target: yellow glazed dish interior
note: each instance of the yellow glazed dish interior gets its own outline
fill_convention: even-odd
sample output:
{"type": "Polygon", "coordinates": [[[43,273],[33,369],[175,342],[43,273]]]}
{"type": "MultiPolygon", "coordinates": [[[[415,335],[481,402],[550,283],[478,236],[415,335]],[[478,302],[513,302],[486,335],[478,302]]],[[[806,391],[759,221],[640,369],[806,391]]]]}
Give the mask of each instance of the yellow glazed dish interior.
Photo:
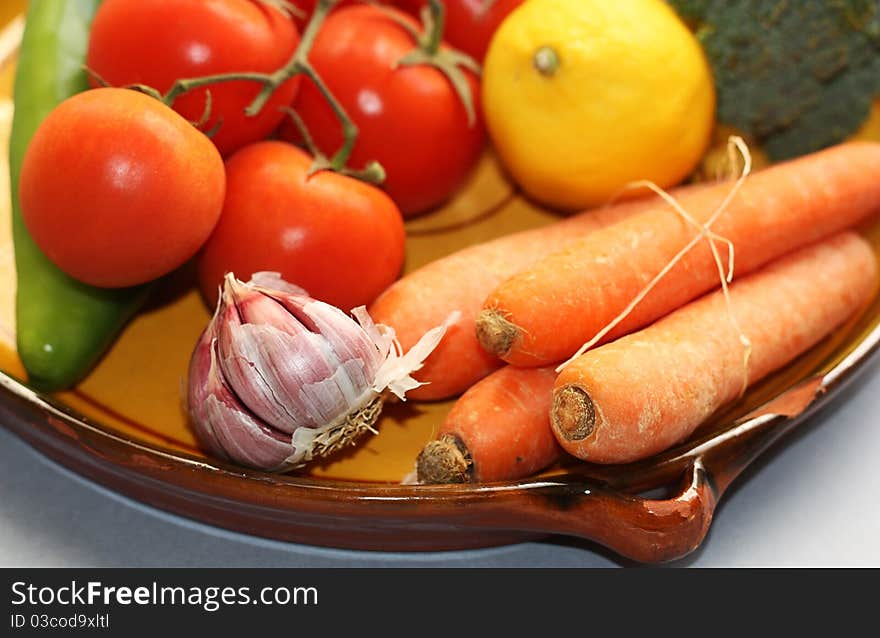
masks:
{"type": "MultiPolygon", "coordinates": [[[[164,280],[145,310],[137,315],[93,372],[75,389],[56,395],[58,400],[94,424],[149,447],[196,456],[202,455],[183,411],[181,399],[190,352],[211,314],[193,285],[192,269],[186,267],[164,280]]],[[[442,209],[408,222],[406,272],[472,243],[552,222],[557,215],[530,202],[512,186],[489,150],[463,191],[442,209]]],[[[307,471],[315,477],[376,482],[399,482],[412,471],[416,455],[433,435],[453,401],[435,403],[409,402],[388,407],[378,425],[378,434],[345,452],[307,471]]],[[[0,370],[22,380],[25,376],[14,350],[14,314],[15,280],[8,191],[7,145],[11,121],[14,56],[0,67],[0,276],[0,370]]],[[[740,402],[725,409],[697,434],[724,427],[734,419],[778,394],[809,374],[829,368],[846,356],[867,332],[880,323],[880,302],[876,298],[869,308],[792,365],[754,388],[740,402]]],[[[6,24],[24,9],[24,2],[17,0],[0,4],[0,25],[6,24]]],[[[858,137],[880,139],[880,120],[875,111],[858,137]]],[[[862,229],[880,256],[880,220],[862,229]]],[[[565,471],[562,466],[550,472],[565,471]]]]}

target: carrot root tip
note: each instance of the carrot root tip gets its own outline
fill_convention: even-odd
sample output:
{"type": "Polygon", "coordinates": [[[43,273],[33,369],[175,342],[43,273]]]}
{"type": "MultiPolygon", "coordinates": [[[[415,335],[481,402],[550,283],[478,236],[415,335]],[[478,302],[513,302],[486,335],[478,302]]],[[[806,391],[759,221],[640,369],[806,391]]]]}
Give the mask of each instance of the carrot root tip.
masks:
{"type": "Polygon", "coordinates": [[[554,431],[566,441],[580,441],[590,436],[596,426],[596,416],[595,407],[589,394],[581,387],[574,385],[567,385],[555,391],[553,395],[553,402],[551,414],[551,420],[554,431]]]}
{"type": "Polygon", "coordinates": [[[458,436],[444,433],[439,439],[428,442],[417,458],[416,465],[418,481],[425,484],[460,483],[473,482],[473,462],[467,448],[458,436]]]}
{"type": "Polygon", "coordinates": [[[484,310],[479,315],[476,322],[476,333],[477,339],[483,348],[490,353],[497,356],[502,356],[508,353],[520,335],[519,327],[509,321],[498,310],[484,310]]]}

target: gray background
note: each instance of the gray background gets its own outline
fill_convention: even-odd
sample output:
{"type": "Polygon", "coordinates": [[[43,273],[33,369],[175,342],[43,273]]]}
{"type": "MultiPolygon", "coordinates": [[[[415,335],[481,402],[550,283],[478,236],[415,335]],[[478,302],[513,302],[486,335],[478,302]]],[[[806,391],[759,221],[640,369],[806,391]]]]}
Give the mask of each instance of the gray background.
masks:
{"type": "MultiPolygon", "coordinates": [[[[628,565],[594,544],[559,538],[481,550],[411,554],[333,550],[263,540],[221,530],[154,510],[93,484],[52,463],[0,427],[0,566],[151,566],[429,567],[587,567],[628,565]]],[[[880,566],[880,476],[876,470],[880,454],[880,364],[876,360],[816,416],[765,454],[738,479],[719,506],[709,536],[698,550],[672,566],[880,566]]]]}

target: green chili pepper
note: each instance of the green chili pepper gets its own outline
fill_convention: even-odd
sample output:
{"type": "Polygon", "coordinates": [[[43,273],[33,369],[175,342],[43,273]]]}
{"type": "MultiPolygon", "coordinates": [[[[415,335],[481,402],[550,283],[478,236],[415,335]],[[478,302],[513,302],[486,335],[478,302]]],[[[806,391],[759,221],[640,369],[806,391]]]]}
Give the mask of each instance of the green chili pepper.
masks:
{"type": "Polygon", "coordinates": [[[75,281],[52,264],[34,243],[22,221],[17,185],[23,158],[32,135],[49,112],[64,99],[88,88],[88,79],[84,69],[90,24],[101,0],[32,0],[29,4],[24,35],[19,54],[14,93],[14,116],[10,142],[10,164],[13,216],[13,235],[17,276],[16,321],[18,353],[28,374],[28,383],[41,390],[52,391],[69,387],[82,379],[107,349],[123,326],[144,301],[148,288],[100,289],[75,281]]]}

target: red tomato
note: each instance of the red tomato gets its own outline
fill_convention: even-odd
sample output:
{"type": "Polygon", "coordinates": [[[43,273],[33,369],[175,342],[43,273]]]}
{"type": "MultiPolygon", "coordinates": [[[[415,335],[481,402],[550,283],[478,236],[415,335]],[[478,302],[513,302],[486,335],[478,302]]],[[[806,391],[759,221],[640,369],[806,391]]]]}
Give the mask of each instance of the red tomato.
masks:
{"type": "MultiPolygon", "coordinates": [[[[91,29],[87,60],[87,66],[111,85],[145,84],[164,93],[179,79],[234,72],[273,72],[284,66],[296,49],[299,39],[296,27],[286,14],[258,0],[104,0],[97,12],[91,29]]],[[[172,104],[175,110],[192,122],[200,121],[205,111],[208,89],[211,95],[210,116],[200,129],[208,132],[221,123],[212,139],[224,156],[245,144],[267,137],[285,116],[279,108],[290,104],[296,94],[301,79],[295,77],[281,85],[260,112],[253,117],[245,116],[244,110],[258,94],[262,85],[252,81],[233,81],[220,83],[182,95],[172,104]]]]}
{"type": "MultiPolygon", "coordinates": [[[[483,60],[494,32],[508,14],[521,4],[525,0],[445,0],[446,16],[446,24],[443,37],[446,42],[471,56],[479,62],[483,60]]],[[[426,4],[425,0],[394,0],[394,4],[415,16],[419,16],[422,7],[426,4]]]]}
{"type": "Polygon", "coordinates": [[[369,303],[399,276],[403,264],[405,236],[401,215],[392,201],[380,189],[355,179],[327,171],[307,176],[313,158],[295,146],[279,141],[264,141],[243,148],[227,160],[227,195],[220,220],[198,259],[199,286],[210,305],[216,305],[218,287],[227,271],[246,281],[256,271],[277,271],[288,281],[303,288],[312,296],[346,310],[369,303]]]}
{"type": "MultiPolygon", "coordinates": [[[[416,45],[407,31],[380,9],[370,6],[352,6],[333,12],[326,21],[308,58],[360,130],[349,165],[360,169],[373,159],[379,161],[388,173],[383,187],[406,216],[421,213],[443,202],[460,186],[479,158],[484,142],[484,129],[480,116],[471,126],[465,108],[447,76],[431,65],[395,66],[416,45]]],[[[305,81],[294,104],[319,149],[331,156],[342,144],[341,127],[323,97],[311,81],[305,81]]],[[[479,86],[477,76],[465,70],[478,115],[479,86]]],[[[288,123],[281,133],[287,139],[296,140],[298,135],[288,123]]],[[[413,22],[409,16],[399,12],[400,19],[413,22]]]]}
{"type": "Polygon", "coordinates": [[[62,102],[47,116],[33,136],[23,160],[19,188],[23,220],[35,242],[59,268],[80,281],[100,287],[121,287],[143,283],[169,273],[194,255],[207,238],[220,216],[226,183],[222,158],[208,139],[167,106],[137,91],[114,88],[101,88],[80,93],[62,102]]]}

